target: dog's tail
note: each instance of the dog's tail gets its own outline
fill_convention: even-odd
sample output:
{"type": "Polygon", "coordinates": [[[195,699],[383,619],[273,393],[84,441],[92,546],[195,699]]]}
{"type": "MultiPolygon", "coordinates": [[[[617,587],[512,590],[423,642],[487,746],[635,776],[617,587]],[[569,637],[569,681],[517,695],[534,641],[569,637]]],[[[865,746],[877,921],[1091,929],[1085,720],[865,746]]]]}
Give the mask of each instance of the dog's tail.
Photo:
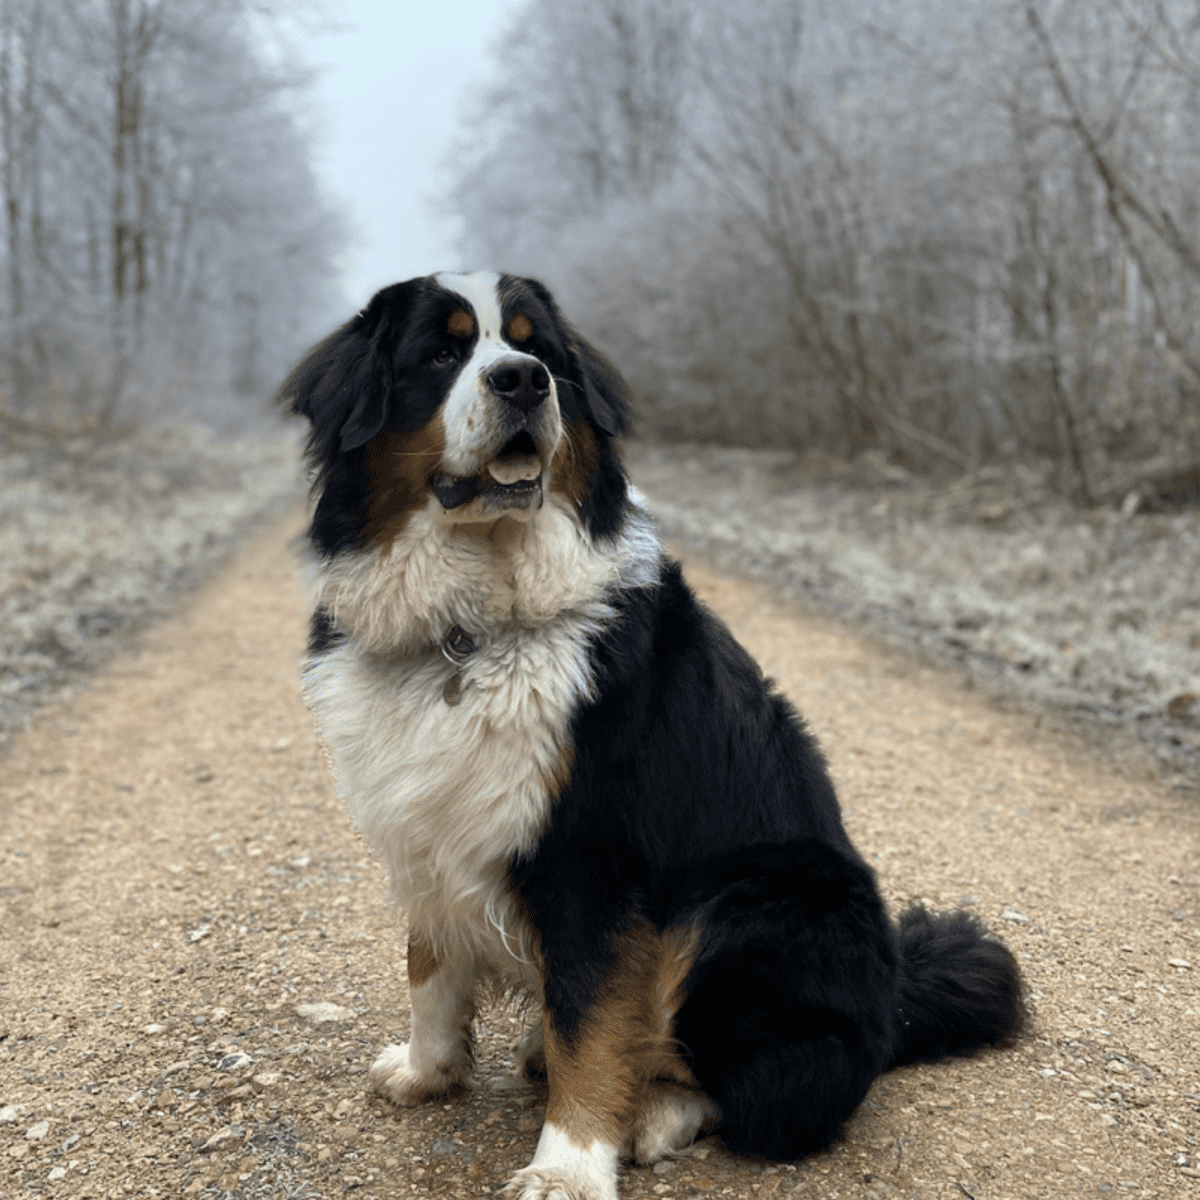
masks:
{"type": "Polygon", "coordinates": [[[899,1000],[890,1066],[968,1054],[984,1046],[1003,1045],[1014,1041],[1024,1029],[1026,1018],[1020,970],[1011,952],[1000,942],[990,937],[982,923],[966,911],[931,913],[916,904],[902,914],[897,932],[901,956],[899,1000]]]}

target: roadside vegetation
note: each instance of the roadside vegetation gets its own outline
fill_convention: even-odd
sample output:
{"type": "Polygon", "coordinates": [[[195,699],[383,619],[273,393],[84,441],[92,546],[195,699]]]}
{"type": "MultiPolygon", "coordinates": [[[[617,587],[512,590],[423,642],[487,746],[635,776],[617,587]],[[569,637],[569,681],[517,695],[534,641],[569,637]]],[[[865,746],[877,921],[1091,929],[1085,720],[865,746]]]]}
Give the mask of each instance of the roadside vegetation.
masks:
{"type": "Polygon", "coordinates": [[[875,449],[910,469],[951,475],[992,463],[1052,463],[1057,492],[1086,505],[1117,502],[1183,474],[1193,501],[1200,451],[1200,16],[1195,0],[782,0],[527,0],[515,10],[490,84],[480,90],[450,162],[467,259],[546,277],[580,325],[601,340],[634,382],[644,434],[735,444],[829,450],[848,459],[875,449]]]}

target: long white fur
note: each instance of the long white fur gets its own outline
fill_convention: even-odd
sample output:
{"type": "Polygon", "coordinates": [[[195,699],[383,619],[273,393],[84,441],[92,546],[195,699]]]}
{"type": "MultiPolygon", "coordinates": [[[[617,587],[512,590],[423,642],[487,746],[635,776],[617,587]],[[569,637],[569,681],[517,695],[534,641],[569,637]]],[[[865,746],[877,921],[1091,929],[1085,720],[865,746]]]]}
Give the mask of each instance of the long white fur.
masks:
{"type": "Polygon", "coordinates": [[[615,588],[646,585],[656,580],[662,551],[646,511],[631,506],[624,533],[610,544],[593,545],[569,504],[554,496],[532,521],[493,528],[441,525],[433,513],[418,514],[390,549],[341,556],[328,567],[318,598],[349,638],[311,663],[305,685],[351,816],[389,868],[396,898],[409,912],[410,926],[441,955],[465,952],[506,973],[527,971],[531,949],[505,884],[506,865],[515,853],[532,848],[545,825],[550,799],[546,789],[562,763],[571,713],[593,692],[586,644],[612,611],[606,600],[615,588]],[[462,700],[455,708],[444,703],[443,688],[454,667],[441,656],[439,642],[454,622],[476,637],[480,648],[464,666],[462,700]]]}

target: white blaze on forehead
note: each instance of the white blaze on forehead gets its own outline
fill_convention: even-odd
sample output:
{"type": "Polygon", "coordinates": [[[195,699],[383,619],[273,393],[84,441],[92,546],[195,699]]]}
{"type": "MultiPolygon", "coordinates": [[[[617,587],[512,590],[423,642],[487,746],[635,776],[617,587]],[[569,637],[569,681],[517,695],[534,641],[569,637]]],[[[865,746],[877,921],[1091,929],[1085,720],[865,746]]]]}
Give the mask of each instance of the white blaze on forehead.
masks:
{"type": "MultiPolygon", "coordinates": [[[[466,301],[473,311],[478,331],[478,339],[449,393],[444,409],[443,424],[446,444],[442,467],[452,475],[473,475],[483,467],[490,456],[500,450],[495,401],[483,382],[487,374],[500,359],[538,361],[535,357],[512,346],[503,340],[503,321],[499,293],[500,275],[492,272],[460,273],[442,272],[433,277],[438,285],[466,301]]],[[[551,376],[550,403],[555,416],[550,440],[557,445],[559,434],[556,387],[551,376]]]]}
{"type": "Polygon", "coordinates": [[[464,298],[473,308],[479,331],[480,341],[501,341],[502,319],[498,291],[500,275],[490,272],[470,273],[439,273],[433,277],[439,286],[464,298]]]}

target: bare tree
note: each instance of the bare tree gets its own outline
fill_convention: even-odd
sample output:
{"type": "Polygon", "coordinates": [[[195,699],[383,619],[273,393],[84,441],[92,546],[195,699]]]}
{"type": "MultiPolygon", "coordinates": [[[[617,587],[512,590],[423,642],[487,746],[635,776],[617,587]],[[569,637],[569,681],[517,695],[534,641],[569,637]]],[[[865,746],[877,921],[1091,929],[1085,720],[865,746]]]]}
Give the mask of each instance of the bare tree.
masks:
{"type": "Polygon", "coordinates": [[[829,445],[851,454],[872,446],[912,461],[963,467],[995,455],[1030,454],[1058,461],[1063,489],[1090,503],[1112,492],[1123,467],[1200,436],[1200,125],[1200,13],[1192,0],[951,0],[748,0],[736,6],[702,0],[654,25],[634,0],[546,5],[538,0],[517,11],[500,81],[486,93],[488,109],[463,139],[486,148],[466,156],[453,191],[475,255],[548,275],[630,369],[652,423],[671,433],[829,445]]]}
{"type": "Polygon", "coordinates": [[[8,405],[21,410],[59,408],[58,418],[109,426],[128,403],[151,407],[169,382],[208,395],[260,389],[310,335],[315,310],[328,308],[341,229],[315,184],[296,104],[308,77],[285,60],[269,60],[255,45],[264,11],[244,0],[4,0],[0,8],[0,143],[6,222],[3,324],[8,405]]]}

